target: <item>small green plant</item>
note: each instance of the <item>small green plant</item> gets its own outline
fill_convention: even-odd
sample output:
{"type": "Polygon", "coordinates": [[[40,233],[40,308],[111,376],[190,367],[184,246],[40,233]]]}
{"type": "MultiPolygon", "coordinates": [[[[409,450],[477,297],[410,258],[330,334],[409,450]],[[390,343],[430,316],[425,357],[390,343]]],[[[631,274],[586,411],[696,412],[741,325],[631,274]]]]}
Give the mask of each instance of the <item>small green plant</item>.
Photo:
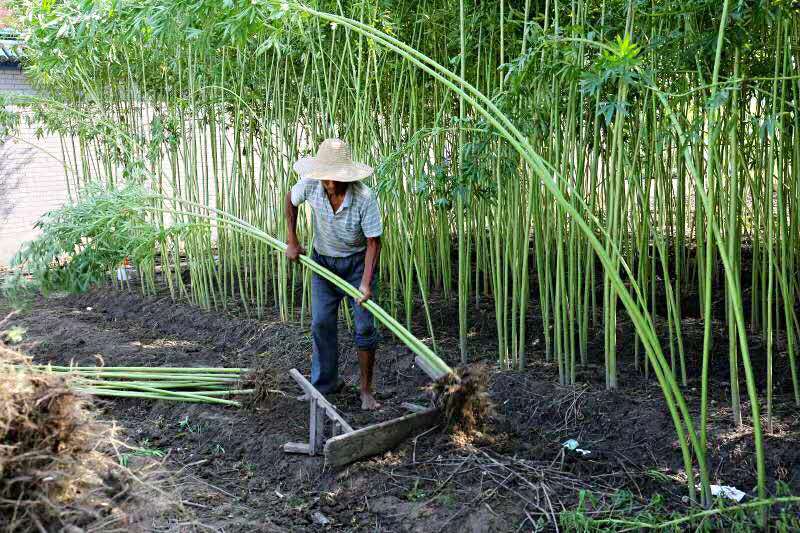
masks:
{"type": "Polygon", "coordinates": [[[301,509],[307,506],[308,502],[302,498],[298,496],[292,496],[287,500],[286,504],[288,508],[298,510],[296,509],[301,509]]]}
{"type": "Polygon", "coordinates": [[[440,494],[437,498],[438,502],[447,508],[451,508],[455,506],[457,502],[457,499],[454,493],[450,491],[445,491],[440,494]]]}
{"type": "Polygon", "coordinates": [[[73,293],[86,291],[93,285],[106,280],[127,259],[140,266],[152,265],[157,251],[167,251],[174,237],[189,237],[193,230],[207,227],[206,223],[174,224],[167,227],[154,223],[152,214],[142,208],[148,205],[147,191],[136,185],[129,185],[119,189],[108,189],[97,183],[91,183],[82,191],[80,200],[44,214],[34,225],[42,234],[24,245],[11,261],[12,269],[2,288],[5,295],[13,301],[24,301],[39,289],[46,294],[61,291],[73,293]]]}
{"type": "Polygon", "coordinates": [[[0,339],[1,339],[9,344],[17,344],[23,341],[25,335],[27,331],[26,328],[21,327],[17,326],[14,326],[1,332],[0,333],[0,339]]]}
{"type": "Polygon", "coordinates": [[[217,443],[212,447],[212,454],[217,457],[222,456],[226,453],[224,448],[221,444],[217,443]]]}
{"type": "Polygon", "coordinates": [[[178,425],[181,433],[200,434],[204,429],[202,423],[192,423],[190,420],[188,415],[185,415],[179,420],[178,425]]]}
{"type": "Polygon", "coordinates": [[[248,461],[244,461],[239,464],[240,474],[243,478],[248,479],[254,476],[256,472],[257,468],[255,464],[248,461]]]}
{"type": "Polygon", "coordinates": [[[663,483],[669,483],[671,480],[667,475],[658,470],[653,469],[649,469],[644,473],[649,477],[658,482],[663,483]]]}
{"type": "Polygon", "coordinates": [[[129,452],[120,454],[119,461],[121,466],[128,466],[131,457],[149,457],[160,458],[164,457],[164,453],[161,449],[141,447],[129,452]]]}
{"type": "Polygon", "coordinates": [[[406,499],[413,502],[419,501],[425,498],[426,494],[419,486],[420,480],[416,479],[414,485],[406,494],[406,499]]]}

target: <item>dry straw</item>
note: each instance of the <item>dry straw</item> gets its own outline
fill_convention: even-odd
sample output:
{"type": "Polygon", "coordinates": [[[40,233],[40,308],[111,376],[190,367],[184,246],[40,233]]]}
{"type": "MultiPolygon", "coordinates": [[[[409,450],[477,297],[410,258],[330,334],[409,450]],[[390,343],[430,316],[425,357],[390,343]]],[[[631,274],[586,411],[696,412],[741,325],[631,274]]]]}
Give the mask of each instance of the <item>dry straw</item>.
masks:
{"type": "Polygon", "coordinates": [[[171,498],[158,486],[156,469],[148,467],[135,473],[119,464],[116,449],[123,444],[116,439],[114,427],[98,419],[88,398],[74,391],[65,375],[29,371],[29,358],[0,345],[0,530],[20,532],[58,531],[76,527],[89,531],[140,530],[144,520],[159,510],[151,502],[162,501],[166,506],[171,498]],[[145,501],[149,501],[147,513],[143,512],[145,501]]]}

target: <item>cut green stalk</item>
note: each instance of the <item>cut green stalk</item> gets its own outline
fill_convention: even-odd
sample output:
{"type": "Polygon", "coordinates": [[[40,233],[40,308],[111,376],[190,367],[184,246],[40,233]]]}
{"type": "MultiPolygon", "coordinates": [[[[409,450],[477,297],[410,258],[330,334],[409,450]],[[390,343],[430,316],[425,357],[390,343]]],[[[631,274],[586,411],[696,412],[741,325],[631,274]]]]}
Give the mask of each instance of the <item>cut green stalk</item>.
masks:
{"type": "Polygon", "coordinates": [[[40,364],[38,365],[31,365],[31,368],[57,371],[80,372],[91,372],[95,371],[106,372],[150,372],[162,374],[174,374],[178,373],[197,374],[215,374],[230,373],[243,374],[250,371],[246,368],[208,367],[150,367],[92,366],[59,366],[47,364],[40,364]]]}
{"type": "Polygon", "coordinates": [[[188,397],[180,395],[164,393],[163,391],[156,390],[152,392],[141,391],[109,390],[94,388],[89,388],[75,387],[75,391],[100,397],[115,397],[131,399],[142,399],[151,400],[172,401],[186,403],[204,403],[217,404],[238,407],[242,406],[239,402],[203,395],[194,395],[194,397],[188,397]]]}

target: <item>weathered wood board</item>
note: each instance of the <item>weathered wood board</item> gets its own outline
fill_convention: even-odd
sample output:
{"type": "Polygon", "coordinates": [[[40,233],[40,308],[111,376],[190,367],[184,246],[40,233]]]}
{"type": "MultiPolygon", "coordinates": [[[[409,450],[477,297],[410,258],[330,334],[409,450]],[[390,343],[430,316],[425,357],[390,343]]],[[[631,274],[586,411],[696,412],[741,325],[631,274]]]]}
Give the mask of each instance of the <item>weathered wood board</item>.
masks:
{"type": "Polygon", "coordinates": [[[330,432],[333,436],[354,431],[351,426],[341,417],[333,405],[295,369],[291,369],[290,374],[305,392],[309,403],[309,443],[300,443],[294,442],[286,443],[283,448],[286,453],[298,453],[312,455],[316,455],[322,451],[325,441],[326,425],[330,425],[330,432]],[[330,419],[330,424],[327,424],[327,419],[330,419]]]}
{"type": "Polygon", "coordinates": [[[344,432],[349,432],[354,430],[341,416],[333,405],[301,374],[298,370],[293,368],[289,372],[291,376],[310,397],[310,399],[316,400],[316,405],[317,409],[324,409],[328,417],[339,424],[344,432]]]}
{"type": "Polygon", "coordinates": [[[400,406],[411,412],[420,412],[429,409],[429,407],[425,407],[425,406],[409,402],[403,402],[400,406]]]}
{"type": "Polygon", "coordinates": [[[341,466],[360,459],[385,452],[416,433],[422,432],[436,425],[440,419],[440,411],[434,407],[423,411],[413,413],[328,439],[324,448],[325,464],[332,466],[341,466]]]}
{"type": "Polygon", "coordinates": [[[309,444],[307,443],[291,442],[284,444],[283,448],[285,453],[291,453],[304,454],[311,455],[311,450],[309,444]]]}

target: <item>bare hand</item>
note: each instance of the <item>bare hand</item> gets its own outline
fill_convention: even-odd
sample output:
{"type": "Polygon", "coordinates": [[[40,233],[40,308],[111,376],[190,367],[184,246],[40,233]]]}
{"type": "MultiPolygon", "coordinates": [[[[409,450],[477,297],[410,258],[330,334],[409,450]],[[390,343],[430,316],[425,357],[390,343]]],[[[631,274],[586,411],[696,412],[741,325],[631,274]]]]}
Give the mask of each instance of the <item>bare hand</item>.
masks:
{"type": "Polygon", "coordinates": [[[294,262],[298,260],[300,255],[306,254],[306,250],[301,245],[297,244],[288,244],[286,249],[285,254],[289,261],[294,262]]]}
{"type": "Polygon", "coordinates": [[[372,291],[370,286],[362,284],[359,288],[359,291],[363,294],[357,301],[357,305],[361,305],[372,298],[372,291]]]}

